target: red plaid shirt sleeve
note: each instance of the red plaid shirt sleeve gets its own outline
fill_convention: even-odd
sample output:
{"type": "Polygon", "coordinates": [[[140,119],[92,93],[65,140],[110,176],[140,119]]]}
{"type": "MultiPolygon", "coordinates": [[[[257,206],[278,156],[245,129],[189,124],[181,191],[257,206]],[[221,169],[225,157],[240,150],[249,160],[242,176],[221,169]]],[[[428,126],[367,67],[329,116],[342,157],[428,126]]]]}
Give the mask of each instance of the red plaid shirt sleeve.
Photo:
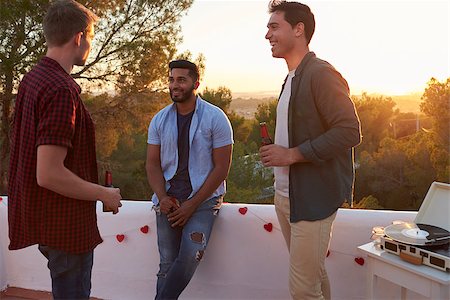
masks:
{"type": "Polygon", "coordinates": [[[72,145],[72,139],[74,135],[76,114],[76,104],[74,103],[73,96],[68,88],[60,88],[43,98],[42,104],[39,110],[39,124],[37,130],[37,137],[36,146],[48,144],[65,146],[71,149],[72,145]]]}

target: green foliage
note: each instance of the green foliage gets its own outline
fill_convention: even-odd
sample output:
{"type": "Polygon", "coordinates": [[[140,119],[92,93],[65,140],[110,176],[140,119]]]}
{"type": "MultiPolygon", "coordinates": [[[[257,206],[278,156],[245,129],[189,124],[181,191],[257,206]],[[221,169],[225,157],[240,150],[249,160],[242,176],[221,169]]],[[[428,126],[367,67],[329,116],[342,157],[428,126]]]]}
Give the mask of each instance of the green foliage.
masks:
{"type": "Polygon", "coordinates": [[[244,144],[240,142],[236,142],[233,151],[233,159],[231,168],[227,182],[227,188],[226,201],[230,202],[249,203],[259,203],[263,202],[268,203],[272,201],[270,193],[265,192],[265,188],[271,188],[273,184],[273,174],[271,168],[265,168],[261,163],[258,154],[253,154],[248,152],[248,147],[244,144]]]}
{"type": "Polygon", "coordinates": [[[258,154],[256,154],[258,148],[254,142],[247,142],[253,122],[245,119],[244,117],[237,115],[234,111],[230,110],[230,106],[232,99],[231,90],[225,87],[220,87],[217,89],[212,89],[206,88],[201,95],[202,98],[219,107],[226,113],[232,124],[235,142],[233,150],[233,158],[231,167],[227,182],[227,193],[224,199],[229,202],[250,203],[269,203],[273,202],[270,196],[263,193],[265,188],[273,186],[272,170],[268,168],[264,168],[261,163],[258,154]]]}
{"type": "Polygon", "coordinates": [[[166,88],[167,64],[174,56],[176,52],[176,46],[181,40],[179,22],[180,18],[192,4],[193,0],[133,0],[129,1],[121,0],[115,1],[90,1],[88,7],[100,16],[100,20],[96,25],[96,34],[90,58],[85,66],[78,69],[72,74],[73,77],[88,80],[91,85],[95,84],[106,87],[106,83],[112,83],[115,88],[126,94],[142,91],[146,89],[157,90],[166,88]]]}
{"type": "Polygon", "coordinates": [[[363,138],[362,143],[357,147],[357,152],[367,151],[372,152],[377,150],[381,140],[387,136],[392,136],[392,120],[395,114],[394,110],[395,104],[392,99],[381,96],[372,97],[364,93],[359,97],[353,97],[358,115],[360,119],[363,138]]]}
{"type": "Polygon", "coordinates": [[[17,81],[23,73],[29,70],[30,65],[34,64],[43,53],[44,40],[41,23],[48,5],[48,0],[1,0],[0,5],[0,92],[4,93],[8,91],[6,85],[12,84],[12,87],[17,87],[17,81]]]}
{"type": "Polygon", "coordinates": [[[417,131],[425,129],[426,130],[431,129],[431,118],[411,112],[405,113],[397,112],[392,121],[392,138],[400,138],[409,136],[416,133],[417,131]]]}
{"type": "Polygon", "coordinates": [[[276,112],[278,101],[275,99],[268,102],[261,104],[259,104],[257,110],[255,114],[255,120],[253,120],[251,127],[251,131],[248,140],[254,143],[259,146],[261,144],[260,125],[261,122],[265,122],[269,131],[269,135],[273,138],[271,139],[274,140],[275,133],[276,119],[276,112]]]}
{"type": "Polygon", "coordinates": [[[233,127],[234,139],[241,142],[246,142],[250,132],[250,128],[251,124],[244,117],[240,116],[230,109],[230,105],[232,100],[231,90],[225,87],[220,87],[217,89],[211,89],[207,87],[200,96],[205,100],[217,106],[223,110],[228,117],[233,127]]]}
{"type": "Polygon", "coordinates": [[[436,143],[442,145],[444,149],[450,150],[450,77],[444,82],[439,82],[436,78],[431,78],[425,91],[422,97],[423,101],[420,106],[422,112],[423,112],[428,116],[432,117],[433,121],[433,130],[436,136],[436,143]]]}
{"type": "Polygon", "coordinates": [[[163,107],[169,103],[169,96],[164,93],[158,93],[147,91],[126,96],[122,95],[111,96],[107,94],[102,94],[97,96],[83,95],[96,127],[96,146],[99,169],[101,180],[105,170],[113,171],[114,185],[119,187],[123,196],[128,199],[149,199],[151,191],[147,182],[145,170],[147,131],[148,126],[153,116],[163,107]]]}
{"type": "Polygon", "coordinates": [[[147,143],[147,135],[144,133],[136,133],[131,136],[132,137],[123,135],[120,137],[117,149],[112,154],[110,158],[111,164],[108,169],[112,171],[114,182],[117,183],[122,195],[126,199],[150,199],[151,194],[152,192],[148,184],[146,175],[145,166],[147,143]]]}
{"type": "MultiPolygon", "coordinates": [[[[166,88],[167,64],[176,54],[176,45],[181,41],[179,23],[180,18],[192,4],[193,0],[100,0],[96,1],[78,1],[92,9],[101,19],[95,26],[96,34],[90,56],[85,66],[75,68],[72,77],[81,80],[84,90],[101,89],[114,89],[115,94],[122,95],[122,99],[133,98],[137,94],[160,91],[166,88]]],[[[41,25],[49,0],[1,0],[0,5],[0,106],[1,113],[0,134],[0,192],[6,192],[6,164],[9,153],[9,126],[12,116],[13,94],[19,83],[19,78],[29,70],[43,54],[45,50],[43,33],[41,25]]],[[[128,111],[129,100],[120,105],[114,103],[104,108],[99,108],[99,115],[106,116],[105,123],[112,124],[115,117],[117,124],[123,117],[121,110],[128,111]]],[[[103,134],[101,156],[108,156],[119,142],[119,132],[108,131],[103,134]]],[[[124,122],[120,131],[128,133],[132,127],[124,122]]]]}
{"type": "Polygon", "coordinates": [[[233,111],[231,111],[228,115],[228,116],[233,128],[234,140],[240,142],[247,143],[249,135],[251,130],[252,122],[239,115],[233,111]]]}
{"type": "Polygon", "coordinates": [[[207,87],[206,87],[203,92],[200,96],[204,99],[213,104],[221,108],[225,113],[229,113],[229,109],[232,99],[231,90],[225,87],[222,86],[215,90],[207,87]]]}
{"type": "Polygon", "coordinates": [[[44,39],[41,27],[41,23],[48,1],[40,0],[0,0],[0,114],[0,193],[6,192],[7,180],[7,171],[9,152],[9,140],[10,126],[12,119],[12,110],[14,98],[13,93],[17,87],[19,78],[30,69],[30,66],[36,62],[43,52],[44,39]]]}
{"type": "Polygon", "coordinates": [[[372,195],[379,200],[379,204],[388,209],[407,210],[415,210],[419,208],[424,197],[430,185],[436,178],[436,171],[431,161],[428,137],[425,133],[420,132],[406,139],[395,140],[391,138],[385,138],[382,140],[378,151],[371,153],[364,151],[359,155],[359,167],[357,171],[357,176],[356,185],[358,193],[358,198],[364,198],[364,195],[372,195]]]}

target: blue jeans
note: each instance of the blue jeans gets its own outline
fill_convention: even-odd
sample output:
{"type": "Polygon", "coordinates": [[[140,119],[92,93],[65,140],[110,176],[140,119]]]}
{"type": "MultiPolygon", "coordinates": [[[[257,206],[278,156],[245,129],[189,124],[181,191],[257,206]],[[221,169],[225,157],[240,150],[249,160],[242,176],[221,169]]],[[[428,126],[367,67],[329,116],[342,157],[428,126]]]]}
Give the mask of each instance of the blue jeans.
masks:
{"type": "Polygon", "coordinates": [[[159,211],[159,206],[156,207],[156,216],[159,252],[160,256],[160,268],[158,274],[156,299],[177,299],[188,284],[192,277],[203,255],[210,237],[214,222],[218,213],[221,202],[221,197],[214,197],[202,203],[183,227],[172,228],[166,216],[159,211]]]}
{"type": "Polygon", "coordinates": [[[52,281],[52,293],[54,299],[89,299],[91,287],[91,273],[93,265],[93,251],[80,254],[73,254],[43,245],[39,245],[38,249],[48,260],[48,268],[49,268],[52,281]]]}

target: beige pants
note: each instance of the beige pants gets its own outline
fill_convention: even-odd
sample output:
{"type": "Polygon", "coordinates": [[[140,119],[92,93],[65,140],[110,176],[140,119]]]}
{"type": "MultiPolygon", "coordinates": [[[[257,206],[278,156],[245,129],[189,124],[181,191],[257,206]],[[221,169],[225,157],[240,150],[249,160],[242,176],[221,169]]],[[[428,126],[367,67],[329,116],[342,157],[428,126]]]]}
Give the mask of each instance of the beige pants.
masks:
{"type": "Polygon", "coordinates": [[[330,292],[330,286],[327,274],[325,268],[325,260],[331,236],[332,224],[336,216],[336,212],[329,217],[321,220],[313,221],[301,221],[294,223],[289,222],[290,213],[289,198],[284,197],[276,193],[274,201],[277,215],[290,255],[289,286],[292,298],[296,300],[321,299],[331,299],[330,292]]]}

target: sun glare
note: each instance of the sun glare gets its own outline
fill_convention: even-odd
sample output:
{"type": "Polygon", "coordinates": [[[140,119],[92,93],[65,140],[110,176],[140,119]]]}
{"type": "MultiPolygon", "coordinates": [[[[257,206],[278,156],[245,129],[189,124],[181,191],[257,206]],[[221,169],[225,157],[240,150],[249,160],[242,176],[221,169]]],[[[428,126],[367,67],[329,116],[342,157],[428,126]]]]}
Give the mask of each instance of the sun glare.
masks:
{"type": "MultiPolygon", "coordinates": [[[[309,48],[319,57],[328,61],[338,69],[348,81],[353,94],[358,94],[362,91],[395,95],[422,91],[431,77],[443,80],[450,76],[449,47],[450,34],[449,17],[450,4],[446,1],[305,1],[311,8],[316,18],[316,31],[309,48]]],[[[185,41],[180,45],[180,51],[189,50],[195,55],[202,52],[206,58],[206,67],[204,79],[201,86],[215,88],[219,86],[226,86],[234,92],[252,92],[273,91],[276,95],[288,70],[283,60],[271,58],[269,43],[264,38],[268,18],[267,5],[268,1],[195,1],[187,16],[182,19],[182,33],[185,41]]]]}

